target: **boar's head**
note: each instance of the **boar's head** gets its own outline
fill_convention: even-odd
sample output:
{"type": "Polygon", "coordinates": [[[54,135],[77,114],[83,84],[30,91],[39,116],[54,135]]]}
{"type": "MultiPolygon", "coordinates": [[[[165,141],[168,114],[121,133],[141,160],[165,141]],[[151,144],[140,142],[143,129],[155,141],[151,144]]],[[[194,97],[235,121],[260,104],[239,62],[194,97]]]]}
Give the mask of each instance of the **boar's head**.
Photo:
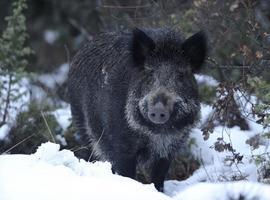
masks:
{"type": "Polygon", "coordinates": [[[204,32],[198,32],[184,41],[177,32],[169,29],[143,30],[134,28],[130,45],[130,51],[132,56],[133,68],[132,77],[130,81],[129,92],[126,108],[126,117],[130,127],[145,133],[156,134],[178,133],[185,128],[193,125],[197,120],[199,115],[200,107],[198,92],[198,87],[195,79],[194,74],[200,70],[206,56],[206,38],[204,32]]]}

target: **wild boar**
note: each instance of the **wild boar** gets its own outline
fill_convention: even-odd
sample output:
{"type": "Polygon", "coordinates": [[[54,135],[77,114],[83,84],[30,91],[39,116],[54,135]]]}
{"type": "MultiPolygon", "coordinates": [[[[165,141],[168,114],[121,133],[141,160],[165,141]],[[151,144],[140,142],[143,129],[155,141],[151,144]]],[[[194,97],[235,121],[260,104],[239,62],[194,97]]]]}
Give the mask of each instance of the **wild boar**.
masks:
{"type": "Polygon", "coordinates": [[[113,171],[126,177],[135,178],[136,166],[141,163],[151,163],[151,179],[157,189],[163,191],[164,180],[172,160],[177,152],[181,151],[186,145],[190,130],[199,118],[200,104],[197,84],[193,73],[199,71],[205,59],[207,50],[206,39],[204,32],[199,32],[185,40],[178,32],[170,28],[156,29],[141,29],[136,28],[131,32],[116,32],[100,34],[81,48],[75,56],[71,64],[68,81],[68,91],[73,119],[79,131],[88,135],[95,153],[102,158],[111,162],[113,171]]]}

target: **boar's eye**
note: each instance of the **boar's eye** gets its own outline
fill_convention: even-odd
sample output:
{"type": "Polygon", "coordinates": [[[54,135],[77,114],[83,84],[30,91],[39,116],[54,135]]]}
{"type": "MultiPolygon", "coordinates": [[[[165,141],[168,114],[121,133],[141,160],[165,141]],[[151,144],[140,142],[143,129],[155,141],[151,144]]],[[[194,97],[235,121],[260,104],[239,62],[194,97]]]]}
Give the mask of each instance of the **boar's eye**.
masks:
{"type": "Polygon", "coordinates": [[[145,59],[151,52],[155,47],[155,43],[146,33],[141,30],[137,28],[136,27],[133,31],[133,36],[131,46],[131,50],[135,64],[142,66],[145,60],[145,59]]]}
{"type": "Polygon", "coordinates": [[[192,72],[196,72],[200,70],[200,68],[204,61],[206,56],[207,48],[207,41],[205,33],[202,31],[199,32],[190,37],[186,40],[184,42],[182,45],[182,49],[183,55],[191,65],[192,69],[192,72]]]}

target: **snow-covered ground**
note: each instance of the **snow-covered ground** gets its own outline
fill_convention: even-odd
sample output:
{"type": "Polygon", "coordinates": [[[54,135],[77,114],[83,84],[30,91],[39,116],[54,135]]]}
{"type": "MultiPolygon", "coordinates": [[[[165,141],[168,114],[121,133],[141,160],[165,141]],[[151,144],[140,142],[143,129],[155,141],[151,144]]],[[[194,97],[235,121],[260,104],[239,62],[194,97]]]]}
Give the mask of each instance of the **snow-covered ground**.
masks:
{"type": "MultiPolygon", "coordinates": [[[[244,199],[270,199],[270,186],[259,184],[260,176],[259,165],[255,161],[256,156],[262,155],[269,152],[269,139],[265,139],[260,142],[257,149],[253,149],[246,141],[257,134],[261,135],[270,130],[264,129],[262,125],[257,124],[255,116],[247,116],[247,119],[250,130],[244,131],[237,127],[230,128],[221,126],[215,127],[213,132],[205,142],[200,126],[206,122],[206,121],[213,111],[211,106],[201,104],[201,122],[192,130],[191,137],[196,142],[190,147],[193,154],[203,165],[190,177],[184,181],[180,181],[170,180],[165,182],[165,194],[157,192],[153,185],[144,185],[134,180],[116,175],[111,174],[110,163],[102,162],[90,163],[83,160],[78,160],[71,151],[65,150],[60,150],[59,145],[50,143],[42,144],[34,155],[0,155],[0,200],[34,200],[56,199],[71,200],[76,199],[80,200],[89,199],[97,200],[102,199],[115,199],[119,200],[124,199],[174,199],[178,200],[187,199],[244,199]],[[228,151],[218,152],[213,148],[214,143],[221,137],[227,143],[231,144],[236,153],[243,156],[241,163],[231,162],[229,158],[233,157],[232,152],[228,151]],[[236,182],[228,182],[240,178],[246,181],[236,182]]],[[[39,81],[45,84],[51,89],[62,83],[67,75],[67,64],[64,64],[52,74],[46,74],[38,77],[39,81]]],[[[65,131],[71,122],[71,115],[69,106],[66,104],[61,105],[63,106],[52,112],[62,129],[65,131]]],[[[200,84],[205,84],[216,87],[218,83],[216,80],[208,76],[199,75],[195,77],[200,84]]],[[[244,98],[238,97],[236,93],[236,99],[243,114],[250,113],[251,106],[246,102],[244,98]]],[[[4,138],[9,130],[8,124],[0,127],[0,140],[4,138]]],[[[64,137],[61,144],[65,144],[64,137]]],[[[39,91],[35,93],[41,95],[39,91]]]]}
{"type": "Polygon", "coordinates": [[[35,154],[29,155],[4,155],[0,156],[0,200],[57,200],[61,199],[66,200],[106,200],[110,199],[125,200],[127,199],[132,200],[147,200],[151,199],[158,200],[167,200],[172,199],[177,200],[200,199],[220,199],[241,199],[240,196],[248,197],[246,199],[270,199],[270,187],[256,183],[246,182],[224,183],[215,184],[209,183],[202,183],[190,185],[187,184],[188,180],[182,182],[176,181],[167,181],[165,184],[165,194],[159,192],[154,188],[153,184],[148,185],[144,185],[134,180],[117,175],[112,175],[109,162],[100,162],[90,163],[83,160],[78,160],[71,151],[65,150],[61,150],[59,145],[51,143],[45,143],[40,146],[35,154]]]}
{"type": "Polygon", "coordinates": [[[28,79],[24,78],[21,79],[15,83],[13,83],[10,87],[9,82],[15,80],[14,76],[11,81],[8,75],[3,75],[5,76],[0,76],[0,85],[2,82],[2,90],[0,93],[0,119],[3,119],[3,116],[6,115],[6,123],[0,127],[0,140],[4,139],[8,134],[11,127],[15,122],[17,114],[20,112],[26,111],[28,108],[30,100],[29,81],[28,79]],[[8,107],[6,103],[8,98],[9,103],[8,107]],[[7,108],[8,112],[4,113],[7,108]],[[9,85],[10,89],[8,91],[9,85]]]}
{"type": "MultiPolygon", "coordinates": [[[[34,102],[38,104],[41,104],[45,102],[53,104],[52,101],[41,87],[32,83],[31,82],[29,77],[23,77],[16,82],[11,85],[11,96],[10,104],[7,108],[6,123],[0,127],[0,140],[4,140],[8,135],[11,128],[16,122],[16,118],[18,115],[20,113],[28,110],[30,103],[34,102]],[[18,96],[20,98],[15,98],[18,96]]],[[[32,78],[40,82],[50,89],[54,89],[60,86],[67,78],[69,67],[68,63],[63,63],[60,67],[51,73],[39,75],[35,74],[32,74],[32,78]]],[[[64,132],[71,123],[71,115],[70,108],[68,104],[64,102],[59,100],[58,102],[59,108],[52,112],[64,132]]],[[[0,77],[0,83],[3,83],[2,90],[0,94],[0,119],[2,119],[6,108],[6,103],[8,94],[7,89],[9,86],[9,75],[5,75],[0,77]]]]}
{"type": "Polygon", "coordinates": [[[56,88],[62,84],[63,84],[66,79],[67,79],[69,69],[69,65],[68,63],[64,63],[58,67],[56,70],[51,73],[39,75],[38,80],[49,88],[53,89],[56,88]]]}

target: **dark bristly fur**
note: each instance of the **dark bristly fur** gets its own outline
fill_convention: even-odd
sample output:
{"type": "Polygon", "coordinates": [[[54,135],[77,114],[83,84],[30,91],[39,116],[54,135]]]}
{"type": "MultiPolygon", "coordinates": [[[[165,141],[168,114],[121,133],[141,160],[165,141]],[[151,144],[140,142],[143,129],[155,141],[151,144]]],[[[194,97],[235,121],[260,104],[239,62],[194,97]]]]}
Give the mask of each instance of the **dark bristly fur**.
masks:
{"type": "Polygon", "coordinates": [[[137,28],[132,32],[120,32],[101,34],[83,46],[73,59],[69,74],[68,85],[69,96],[73,118],[79,132],[88,134],[95,153],[103,159],[111,161],[113,171],[124,176],[135,178],[136,164],[141,163],[150,163],[152,167],[152,180],[159,191],[163,191],[163,183],[171,161],[175,153],[184,149],[190,129],[198,119],[200,108],[197,85],[193,73],[199,70],[204,60],[206,53],[206,40],[204,34],[200,32],[185,40],[175,31],[170,29],[148,29],[143,31],[137,28]],[[156,114],[160,114],[156,120],[156,114]]]}

